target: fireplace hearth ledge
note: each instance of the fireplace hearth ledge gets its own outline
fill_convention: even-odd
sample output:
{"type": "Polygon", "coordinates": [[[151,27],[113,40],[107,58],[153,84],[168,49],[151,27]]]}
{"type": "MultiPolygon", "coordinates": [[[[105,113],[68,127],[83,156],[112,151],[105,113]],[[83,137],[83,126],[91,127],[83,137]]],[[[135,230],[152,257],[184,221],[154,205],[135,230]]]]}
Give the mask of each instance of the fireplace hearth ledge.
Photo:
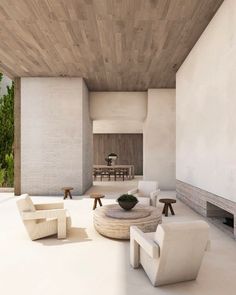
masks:
{"type": "Polygon", "coordinates": [[[195,211],[208,219],[212,223],[220,229],[235,239],[236,239],[236,203],[201,189],[176,179],[176,188],[177,198],[179,199],[195,211]],[[234,219],[234,228],[230,228],[222,223],[217,216],[213,216],[207,209],[207,206],[209,210],[209,203],[222,209],[233,215],[234,219]]]}

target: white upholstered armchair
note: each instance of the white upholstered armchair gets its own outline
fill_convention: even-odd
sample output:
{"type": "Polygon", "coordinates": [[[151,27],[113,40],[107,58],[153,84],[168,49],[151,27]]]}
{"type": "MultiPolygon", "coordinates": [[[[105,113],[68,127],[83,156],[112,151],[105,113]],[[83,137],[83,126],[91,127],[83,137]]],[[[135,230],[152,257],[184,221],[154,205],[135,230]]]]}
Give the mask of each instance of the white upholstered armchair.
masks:
{"type": "Polygon", "coordinates": [[[203,221],[194,221],[190,222],[175,222],[158,225],[156,232],[150,233],[144,233],[133,225],[130,229],[130,262],[133,268],[138,268],[140,263],[154,286],[157,286],[192,280],[196,279],[200,268],[204,252],[209,244],[209,227],[207,223],[203,221]]]}
{"type": "Polygon", "coordinates": [[[160,191],[160,189],[158,189],[158,182],[154,181],[139,181],[138,186],[138,188],[133,189],[129,191],[128,190],[128,194],[136,196],[140,204],[145,205],[157,206],[156,205],[157,201],[157,197],[160,191]]]}
{"type": "Polygon", "coordinates": [[[57,234],[58,239],[66,238],[66,234],[71,226],[71,220],[66,210],[63,203],[34,204],[29,196],[26,194],[21,196],[19,200],[17,200],[17,205],[23,222],[30,238],[33,240],[39,239],[48,236],[52,235],[57,234]]]}

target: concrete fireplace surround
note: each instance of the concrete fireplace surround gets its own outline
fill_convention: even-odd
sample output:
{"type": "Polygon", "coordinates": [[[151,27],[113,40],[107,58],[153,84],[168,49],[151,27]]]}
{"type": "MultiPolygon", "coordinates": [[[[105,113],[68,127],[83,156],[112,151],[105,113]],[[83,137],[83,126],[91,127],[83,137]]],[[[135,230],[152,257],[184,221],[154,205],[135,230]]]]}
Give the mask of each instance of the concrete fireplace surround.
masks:
{"type": "Polygon", "coordinates": [[[234,216],[234,227],[232,237],[236,238],[236,203],[234,202],[206,191],[186,183],[178,180],[176,180],[176,186],[177,198],[184,202],[187,205],[197,212],[206,217],[209,217],[209,221],[211,221],[217,226],[221,229],[230,234],[230,232],[225,225],[219,226],[219,224],[214,217],[218,217],[219,211],[214,208],[211,204],[216,206],[230,213],[234,216]]]}

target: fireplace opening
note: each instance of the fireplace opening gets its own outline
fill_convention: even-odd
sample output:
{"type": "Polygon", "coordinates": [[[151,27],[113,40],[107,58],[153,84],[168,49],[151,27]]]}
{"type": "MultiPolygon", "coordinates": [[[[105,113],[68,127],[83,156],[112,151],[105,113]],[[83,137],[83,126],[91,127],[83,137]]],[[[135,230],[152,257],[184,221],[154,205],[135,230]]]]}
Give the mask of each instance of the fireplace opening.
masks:
{"type": "Polygon", "coordinates": [[[225,217],[225,221],[223,223],[228,226],[232,228],[234,228],[234,218],[232,217],[225,217]]]}
{"type": "Polygon", "coordinates": [[[234,231],[234,215],[231,213],[223,209],[216,205],[209,202],[207,202],[207,217],[211,219],[210,220],[223,230],[228,232],[233,233],[234,231]]]}

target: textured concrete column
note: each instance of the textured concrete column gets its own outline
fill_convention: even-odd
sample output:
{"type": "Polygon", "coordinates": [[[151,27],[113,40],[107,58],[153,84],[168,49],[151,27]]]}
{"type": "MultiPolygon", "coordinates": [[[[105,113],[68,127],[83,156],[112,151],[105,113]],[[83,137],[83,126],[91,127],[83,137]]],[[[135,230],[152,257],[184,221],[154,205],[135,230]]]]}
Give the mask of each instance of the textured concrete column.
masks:
{"type": "Polygon", "coordinates": [[[93,156],[92,131],[92,124],[89,114],[89,93],[86,85],[82,78],[76,78],[32,77],[32,78],[21,78],[21,193],[28,193],[32,195],[63,195],[62,187],[73,187],[72,196],[83,194],[92,184],[92,160],[93,156]]]}
{"type": "Polygon", "coordinates": [[[14,81],[14,191],[15,195],[20,195],[21,193],[21,78],[16,78],[14,81]]]}

